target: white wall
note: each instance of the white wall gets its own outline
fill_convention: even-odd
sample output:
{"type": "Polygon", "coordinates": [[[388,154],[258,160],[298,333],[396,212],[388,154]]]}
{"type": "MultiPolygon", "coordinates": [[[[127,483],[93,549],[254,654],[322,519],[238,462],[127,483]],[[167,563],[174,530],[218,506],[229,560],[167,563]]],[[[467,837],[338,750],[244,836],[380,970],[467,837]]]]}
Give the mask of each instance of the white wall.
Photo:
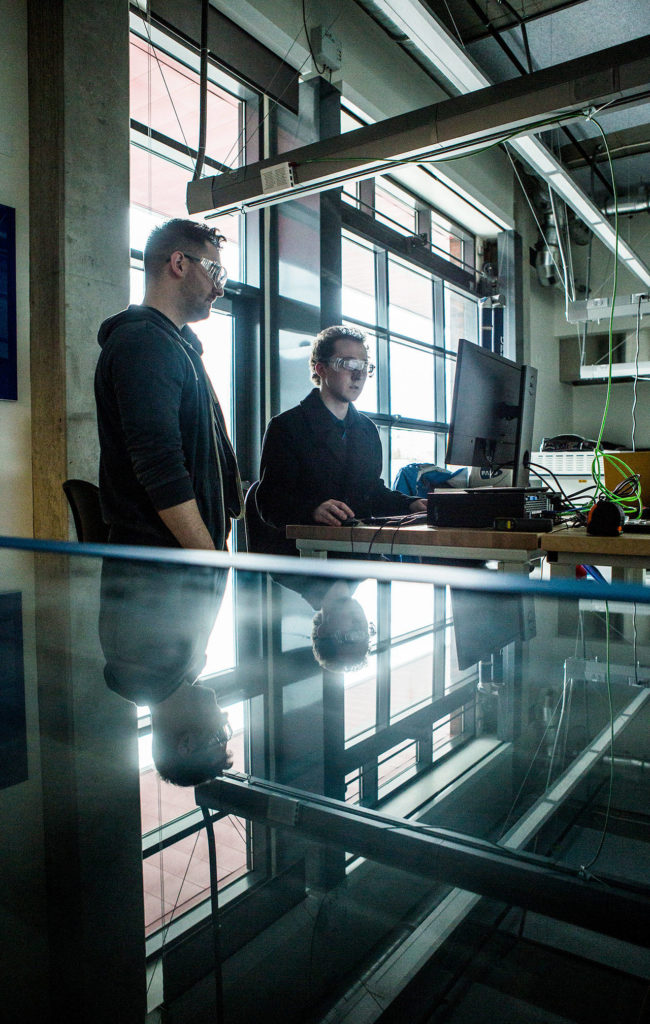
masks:
{"type": "MultiPolygon", "coordinates": [[[[587,385],[573,388],[573,420],[575,432],[590,437],[597,437],[605,407],[607,389],[605,385],[587,385]]],[[[632,383],[613,383],[604,436],[605,440],[632,446],[632,416],[634,396],[632,383]]],[[[614,256],[599,243],[593,243],[590,281],[591,298],[602,297],[611,299],[613,286],[614,256]]],[[[650,262],[650,218],[648,213],[639,213],[632,216],[620,217],[619,222],[620,234],[646,263],[650,262]]],[[[637,386],[636,424],[635,439],[637,448],[650,448],[650,382],[640,381],[637,386]]],[[[617,291],[619,297],[637,294],[645,290],[643,284],[623,266],[619,265],[617,291]]],[[[556,305],[556,321],[555,332],[558,337],[572,337],[575,333],[575,326],[565,323],[563,306],[559,301],[556,305]]],[[[574,248],[574,261],[577,283],[583,283],[586,279],[587,247],[574,248]]],[[[626,333],[635,331],[636,317],[614,317],[613,331],[626,333]]],[[[589,334],[607,334],[609,321],[604,320],[599,323],[589,323],[589,334]]],[[[641,318],[641,329],[650,325],[650,316],[641,318]]]]}
{"type": "Polygon", "coordinates": [[[18,402],[0,401],[0,535],[32,536],[31,429],[29,328],[28,159],[27,17],[25,0],[0,0],[0,22],[3,39],[0,67],[0,203],[16,208],[17,287],[18,383],[18,402]]]}

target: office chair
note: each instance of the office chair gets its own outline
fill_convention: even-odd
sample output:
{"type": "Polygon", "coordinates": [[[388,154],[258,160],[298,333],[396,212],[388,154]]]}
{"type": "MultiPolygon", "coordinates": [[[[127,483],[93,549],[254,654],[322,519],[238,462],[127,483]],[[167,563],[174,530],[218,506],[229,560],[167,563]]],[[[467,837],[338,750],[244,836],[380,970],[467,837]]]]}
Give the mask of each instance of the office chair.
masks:
{"type": "Polygon", "coordinates": [[[63,484],[63,489],[71,509],[79,542],[89,542],[104,543],[108,541],[109,526],[103,521],[99,499],[99,489],[95,484],[79,479],[68,479],[63,484]]]}
{"type": "Polygon", "coordinates": [[[255,481],[249,488],[245,497],[246,532],[247,534],[248,552],[284,555],[296,555],[297,551],[294,542],[286,538],[284,530],[276,529],[263,521],[258,510],[255,497],[259,481],[255,481]]]}

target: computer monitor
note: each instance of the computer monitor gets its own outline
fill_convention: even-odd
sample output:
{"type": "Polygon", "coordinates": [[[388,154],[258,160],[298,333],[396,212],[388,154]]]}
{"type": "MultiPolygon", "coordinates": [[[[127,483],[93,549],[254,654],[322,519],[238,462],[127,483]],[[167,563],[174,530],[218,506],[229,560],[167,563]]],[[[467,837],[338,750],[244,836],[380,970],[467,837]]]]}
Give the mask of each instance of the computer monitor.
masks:
{"type": "Polygon", "coordinates": [[[448,465],[475,467],[495,471],[512,468],[512,485],[518,487],[528,487],[537,377],[536,368],[517,363],[461,338],[459,344],[446,458],[448,465]]]}
{"type": "Polygon", "coordinates": [[[458,668],[464,670],[481,661],[488,661],[491,655],[497,653],[514,641],[532,639],[536,634],[535,600],[529,596],[485,593],[457,589],[452,587],[450,592],[458,668]]]}

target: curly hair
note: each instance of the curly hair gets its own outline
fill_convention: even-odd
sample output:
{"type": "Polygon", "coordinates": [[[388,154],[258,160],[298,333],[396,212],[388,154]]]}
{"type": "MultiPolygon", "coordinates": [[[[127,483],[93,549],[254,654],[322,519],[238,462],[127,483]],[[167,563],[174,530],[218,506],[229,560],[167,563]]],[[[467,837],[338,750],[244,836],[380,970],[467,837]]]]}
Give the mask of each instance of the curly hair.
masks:
{"type": "Polygon", "coordinates": [[[173,251],[196,248],[202,249],[207,243],[220,250],[227,239],[215,228],[203,223],[181,218],[175,218],[167,221],[153,230],[149,236],[144,251],[144,265],[146,277],[157,276],[173,251]]]}
{"type": "Polygon", "coordinates": [[[370,642],[370,632],[364,637],[350,641],[341,641],[336,633],[332,634],[322,635],[320,631],[324,618],[322,610],[318,610],[313,618],[311,635],[312,645],[312,651],[315,659],[320,666],[333,672],[347,672],[356,670],[366,665],[370,642]]]}
{"type": "Polygon", "coordinates": [[[325,362],[333,356],[336,343],[339,339],[348,339],[363,344],[367,352],[366,337],[364,332],[356,328],[337,325],[323,329],[315,338],[312,344],[310,359],[311,379],[316,384],[320,384],[320,378],[314,369],[318,362],[325,362]]]}

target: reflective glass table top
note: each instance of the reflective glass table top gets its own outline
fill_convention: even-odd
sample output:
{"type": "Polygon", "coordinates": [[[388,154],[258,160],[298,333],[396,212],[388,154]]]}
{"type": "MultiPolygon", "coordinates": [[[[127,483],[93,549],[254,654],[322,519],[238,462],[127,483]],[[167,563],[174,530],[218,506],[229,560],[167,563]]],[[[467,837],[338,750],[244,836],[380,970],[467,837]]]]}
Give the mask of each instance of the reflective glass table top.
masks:
{"type": "Polygon", "coordinates": [[[627,993],[631,1020],[642,1020],[650,970],[648,946],[650,807],[650,590],[588,581],[547,583],[497,573],[391,562],[330,562],[40,544],[1,540],[0,631],[2,726],[0,770],[5,878],[3,944],[8,972],[19,992],[15,1020],[75,1019],[138,1021],[163,1013],[169,1021],[374,1020],[392,1011],[403,1019],[487,1019],[523,996],[502,986],[499,1010],[493,973],[506,954],[522,965],[533,949],[549,969],[584,971],[581,1014],[570,991],[528,990],[519,1019],[578,1020],[589,1004],[593,1020],[614,1019],[605,992],[614,974],[627,993]],[[472,975],[477,949],[487,949],[481,981],[472,975]]]}

